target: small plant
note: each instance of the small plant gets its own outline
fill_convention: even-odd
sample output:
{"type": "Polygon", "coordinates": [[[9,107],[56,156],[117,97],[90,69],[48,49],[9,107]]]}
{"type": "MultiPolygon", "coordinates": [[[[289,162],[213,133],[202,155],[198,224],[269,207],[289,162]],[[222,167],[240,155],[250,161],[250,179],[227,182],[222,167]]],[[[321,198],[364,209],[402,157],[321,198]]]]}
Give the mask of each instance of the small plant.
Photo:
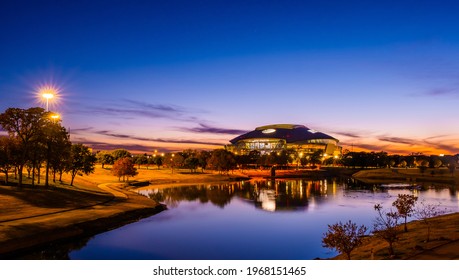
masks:
{"type": "Polygon", "coordinates": [[[425,201],[421,201],[419,206],[416,209],[414,213],[415,217],[420,220],[426,225],[427,229],[427,235],[426,242],[430,242],[431,226],[430,218],[432,218],[445,213],[445,211],[440,209],[440,204],[426,204],[425,201]]]}
{"type": "Polygon", "coordinates": [[[392,257],[394,254],[393,244],[398,240],[399,230],[398,228],[400,216],[398,212],[395,212],[391,210],[389,212],[385,212],[380,204],[375,204],[374,208],[378,213],[378,215],[374,222],[373,229],[373,234],[378,237],[388,242],[389,248],[389,253],[392,257]]]}
{"type": "Polygon", "coordinates": [[[404,231],[406,232],[408,231],[407,226],[407,218],[411,216],[413,216],[412,215],[414,211],[414,207],[416,203],[418,198],[413,195],[405,194],[398,194],[398,197],[392,204],[397,210],[400,217],[404,219],[404,231]]]}
{"type": "Polygon", "coordinates": [[[351,258],[351,253],[354,249],[362,244],[365,233],[368,229],[362,224],[359,228],[356,223],[354,223],[349,220],[347,223],[343,224],[340,222],[332,225],[328,225],[328,231],[324,235],[322,241],[323,247],[325,247],[333,249],[333,248],[342,253],[346,254],[349,261],[351,258]]]}

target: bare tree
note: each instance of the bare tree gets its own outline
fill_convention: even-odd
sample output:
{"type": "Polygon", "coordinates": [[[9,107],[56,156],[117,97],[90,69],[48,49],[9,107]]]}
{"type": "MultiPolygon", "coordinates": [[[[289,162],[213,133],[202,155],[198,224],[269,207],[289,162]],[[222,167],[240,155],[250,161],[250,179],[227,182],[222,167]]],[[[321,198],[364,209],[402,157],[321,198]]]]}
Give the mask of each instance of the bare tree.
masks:
{"type": "Polygon", "coordinates": [[[398,240],[398,236],[400,232],[398,227],[399,223],[400,216],[398,213],[391,210],[388,212],[384,211],[382,206],[379,204],[375,204],[374,208],[378,213],[378,215],[374,222],[373,227],[373,234],[378,237],[388,242],[389,248],[389,253],[392,257],[394,254],[393,244],[398,240]]]}
{"type": "Polygon", "coordinates": [[[365,233],[368,229],[362,224],[359,228],[356,223],[352,223],[350,219],[347,223],[343,224],[340,222],[332,225],[328,225],[328,231],[324,235],[322,241],[323,247],[334,248],[341,253],[345,253],[349,261],[351,258],[351,253],[354,249],[362,244],[365,233]]]}
{"type": "Polygon", "coordinates": [[[427,235],[426,242],[430,242],[431,226],[431,218],[441,215],[445,213],[445,211],[440,209],[440,204],[428,204],[424,202],[426,201],[421,201],[418,207],[415,209],[414,216],[425,224],[427,228],[427,235]]]}

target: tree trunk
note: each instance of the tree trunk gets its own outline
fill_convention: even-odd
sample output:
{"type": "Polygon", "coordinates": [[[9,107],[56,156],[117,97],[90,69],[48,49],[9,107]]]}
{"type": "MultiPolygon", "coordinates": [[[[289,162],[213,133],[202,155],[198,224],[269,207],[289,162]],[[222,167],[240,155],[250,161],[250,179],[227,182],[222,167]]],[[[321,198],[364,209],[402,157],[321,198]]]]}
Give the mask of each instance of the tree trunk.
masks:
{"type": "Polygon", "coordinates": [[[23,165],[19,165],[21,166],[18,166],[18,178],[19,176],[18,183],[18,187],[22,187],[22,179],[23,179],[22,177],[23,165]]]}
{"type": "Polygon", "coordinates": [[[393,246],[392,242],[389,242],[389,252],[390,256],[393,256],[394,254],[393,246]]]}
{"type": "Polygon", "coordinates": [[[7,186],[8,182],[8,167],[5,172],[5,183],[7,186]]]}
{"type": "Polygon", "coordinates": [[[35,163],[33,163],[32,166],[33,166],[32,169],[32,187],[36,186],[35,185],[35,163]]]}
{"type": "Polygon", "coordinates": [[[407,229],[407,217],[405,216],[404,230],[405,232],[409,231],[407,229]]]}
{"type": "MultiPolygon", "coordinates": [[[[48,187],[49,185],[49,167],[50,151],[50,145],[48,142],[47,153],[46,163],[45,180],[45,187],[48,187]]],[[[72,181],[73,183],[73,180],[72,181]]]]}
{"type": "Polygon", "coordinates": [[[59,180],[62,184],[62,179],[63,171],[60,171],[59,174],[60,178],[59,176],[59,180]]]}
{"type": "Polygon", "coordinates": [[[41,162],[37,167],[37,176],[38,174],[37,179],[37,183],[39,186],[40,182],[41,177],[40,179],[41,173],[41,166],[40,168],[41,162]]]}
{"type": "Polygon", "coordinates": [[[71,175],[71,181],[70,186],[73,186],[74,179],[76,175],[76,172],[72,172],[71,175]]]}
{"type": "Polygon", "coordinates": [[[53,169],[53,181],[55,184],[56,180],[56,171],[57,170],[53,169]]]}

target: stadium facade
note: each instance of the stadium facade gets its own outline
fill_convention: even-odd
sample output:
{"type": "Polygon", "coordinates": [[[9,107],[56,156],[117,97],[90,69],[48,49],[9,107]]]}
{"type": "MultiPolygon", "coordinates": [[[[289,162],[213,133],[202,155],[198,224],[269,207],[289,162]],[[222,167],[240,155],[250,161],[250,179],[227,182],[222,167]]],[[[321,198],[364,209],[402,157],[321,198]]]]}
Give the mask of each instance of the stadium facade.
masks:
{"type": "Polygon", "coordinates": [[[320,150],[324,157],[339,157],[341,154],[341,148],[338,144],[339,140],[324,133],[313,130],[303,125],[289,124],[274,124],[258,127],[252,131],[241,135],[231,140],[231,145],[227,145],[227,149],[238,154],[247,154],[254,150],[256,150],[263,154],[286,151],[290,150],[300,154],[308,155],[320,150]]]}

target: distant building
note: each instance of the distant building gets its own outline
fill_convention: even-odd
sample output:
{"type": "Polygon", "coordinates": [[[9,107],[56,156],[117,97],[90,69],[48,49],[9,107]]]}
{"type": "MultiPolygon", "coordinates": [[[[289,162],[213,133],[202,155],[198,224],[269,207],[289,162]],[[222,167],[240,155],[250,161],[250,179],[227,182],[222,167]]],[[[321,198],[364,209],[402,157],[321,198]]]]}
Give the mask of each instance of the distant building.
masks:
{"type": "Polygon", "coordinates": [[[231,140],[231,145],[227,145],[227,149],[235,153],[242,154],[247,154],[251,151],[256,150],[263,154],[274,152],[281,152],[287,150],[292,150],[299,154],[301,153],[305,155],[313,153],[317,151],[321,151],[324,157],[341,156],[341,148],[338,144],[339,140],[326,134],[308,128],[303,125],[287,124],[276,124],[259,127],[252,131],[239,136],[231,140]]]}

